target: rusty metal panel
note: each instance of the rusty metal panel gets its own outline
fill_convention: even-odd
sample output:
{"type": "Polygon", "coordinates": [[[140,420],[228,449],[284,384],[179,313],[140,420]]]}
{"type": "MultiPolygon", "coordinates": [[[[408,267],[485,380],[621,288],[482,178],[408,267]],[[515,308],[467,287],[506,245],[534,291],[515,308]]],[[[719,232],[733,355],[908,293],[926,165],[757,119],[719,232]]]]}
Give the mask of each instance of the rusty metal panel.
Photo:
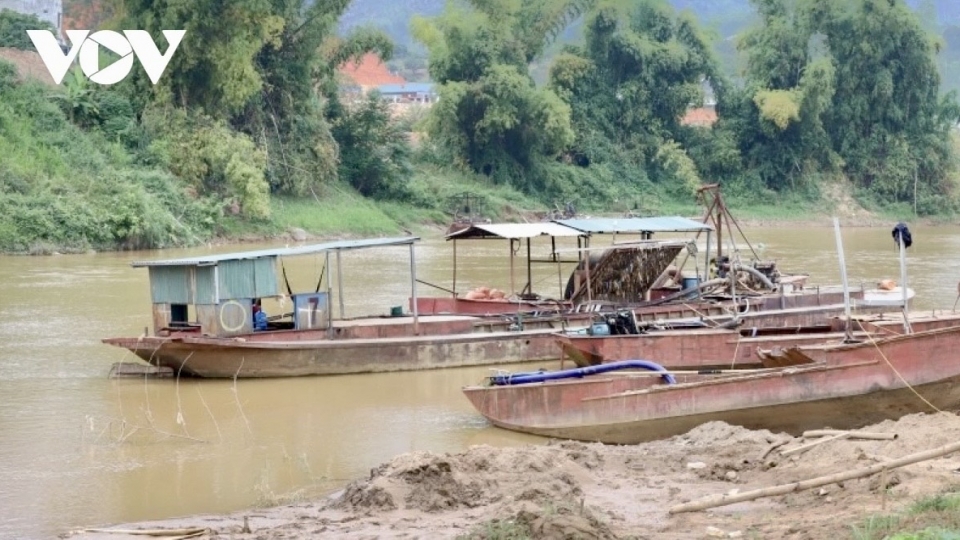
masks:
{"type": "Polygon", "coordinates": [[[204,267],[191,267],[194,276],[193,297],[193,303],[198,304],[214,304],[217,302],[216,293],[216,283],[215,276],[216,274],[215,267],[206,266],[204,267]]]}
{"type": "Polygon", "coordinates": [[[200,324],[202,333],[206,335],[223,336],[246,334],[253,332],[252,321],[252,301],[248,299],[231,299],[218,304],[196,306],[197,319],[200,324]]]}
{"type": "Polygon", "coordinates": [[[275,257],[268,258],[256,259],[252,261],[254,266],[254,287],[255,293],[254,297],[263,297],[274,296],[279,293],[279,283],[277,273],[277,262],[275,257]]]}
{"type": "Polygon", "coordinates": [[[255,260],[234,260],[232,261],[224,261],[218,264],[219,297],[221,301],[244,298],[256,298],[255,279],[255,260]]]}
{"type": "Polygon", "coordinates": [[[329,314],[327,311],[327,292],[314,293],[296,294],[292,296],[294,307],[294,313],[295,327],[299,330],[321,328],[327,327],[329,314]]]}
{"type": "Polygon", "coordinates": [[[171,308],[169,303],[156,303],[152,305],[152,313],[154,326],[153,331],[155,336],[161,329],[169,326],[171,317],[171,308]]]}
{"type": "Polygon", "coordinates": [[[191,287],[192,277],[191,268],[182,266],[167,266],[163,267],[150,267],[149,272],[149,277],[152,302],[156,304],[187,304],[192,303],[191,287]]]}

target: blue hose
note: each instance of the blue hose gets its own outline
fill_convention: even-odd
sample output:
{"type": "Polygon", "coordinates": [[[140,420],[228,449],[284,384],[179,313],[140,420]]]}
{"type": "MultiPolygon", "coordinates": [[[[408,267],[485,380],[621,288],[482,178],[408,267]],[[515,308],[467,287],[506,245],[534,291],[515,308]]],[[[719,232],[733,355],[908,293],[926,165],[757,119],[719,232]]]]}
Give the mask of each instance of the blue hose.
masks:
{"type": "Polygon", "coordinates": [[[662,366],[654,362],[645,360],[627,360],[579,368],[550,372],[546,371],[528,372],[490,376],[491,384],[497,386],[524,384],[571,378],[581,378],[585,376],[626,369],[634,369],[639,368],[663,373],[662,377],[667,384],[676,384],[675,378],[662,366]]]}

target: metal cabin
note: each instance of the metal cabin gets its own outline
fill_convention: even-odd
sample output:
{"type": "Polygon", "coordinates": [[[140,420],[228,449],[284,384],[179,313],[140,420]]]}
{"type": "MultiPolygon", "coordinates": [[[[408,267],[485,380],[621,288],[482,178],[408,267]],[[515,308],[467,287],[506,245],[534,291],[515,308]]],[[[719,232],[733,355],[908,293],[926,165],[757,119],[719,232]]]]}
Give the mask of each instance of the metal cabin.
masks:
{"type": "Polygon", "coordinates": [[[255,299],[282,296],[278,265],[281,257],[326,253],[326,290],[295,292],[289,295],[293,305],[292,330],[331,328],[332,323],[330,254],[335,252],[342,318],[343,299],[340,259],[340,251],[387,246],[410,245],[411,269],[414,264],[414,244],[420,237],[393,238],[340,241],[287,248],[279,248],[177,259],[133,262],[132,267],[148,267],[152,307],[154,335],[164,332],[195,332],[210,336],[232,336],[253,333],[253,306],[255,299]]]}

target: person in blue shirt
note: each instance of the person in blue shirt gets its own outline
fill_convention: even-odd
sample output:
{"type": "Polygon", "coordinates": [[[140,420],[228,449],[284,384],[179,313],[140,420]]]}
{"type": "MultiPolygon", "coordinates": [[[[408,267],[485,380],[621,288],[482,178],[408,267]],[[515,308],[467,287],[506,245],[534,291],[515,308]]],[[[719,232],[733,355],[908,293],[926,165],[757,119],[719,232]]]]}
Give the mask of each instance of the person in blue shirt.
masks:
{"type": "Polygon", "coordinates": [[[254,331],[260,331],[267,330],[268,320],[266,313],[262,310],[261,299],[258,298],[254,300],[252,311],[253,311],[253,327],[254,331]]]}

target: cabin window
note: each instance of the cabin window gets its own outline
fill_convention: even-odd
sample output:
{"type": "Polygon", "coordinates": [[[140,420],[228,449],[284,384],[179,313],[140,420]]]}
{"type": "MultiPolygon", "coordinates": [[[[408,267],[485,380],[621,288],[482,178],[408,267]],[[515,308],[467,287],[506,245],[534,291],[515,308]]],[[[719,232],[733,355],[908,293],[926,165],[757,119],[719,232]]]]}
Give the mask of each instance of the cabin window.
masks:
{"type": "Polygon", "coordinates": [[[189,323],[189,306],[186,304],[171,304],[170,326],[172,327],[185,326],[189,323]]]}

